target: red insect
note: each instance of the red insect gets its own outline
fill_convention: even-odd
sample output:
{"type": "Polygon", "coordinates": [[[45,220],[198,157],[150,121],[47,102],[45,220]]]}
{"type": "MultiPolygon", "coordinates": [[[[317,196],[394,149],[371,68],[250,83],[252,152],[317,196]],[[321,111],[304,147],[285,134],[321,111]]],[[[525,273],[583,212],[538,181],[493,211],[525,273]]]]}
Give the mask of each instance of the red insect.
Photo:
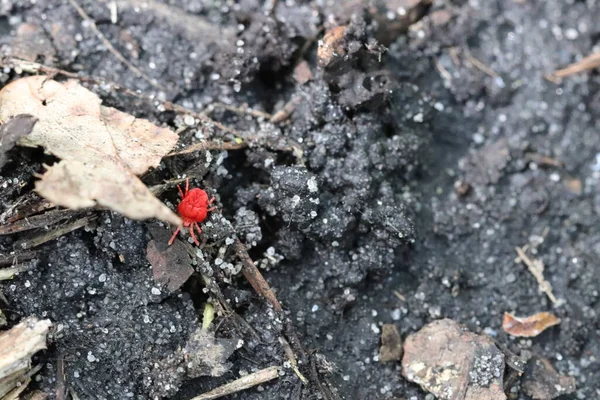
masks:
{"type": "MultiPolygon", "coordinates": [[[[195,244],[200,245],[194,233],[195,228],[198,232],[199,235],[202,231],[197,223],[204,221],[209,211],[213,211],[215,207],[208,208],[216,198],[212,197],[209,201],[207,193],[203,190],[198,188],[189,189],[189,178],[187,178],[186,183],[185,194],[178,184],[178,189],[182,199],[178,206],[178,213],[183,218],[183,227],[189,227],[190,234],[195,244]]],[[[171,245],[174,241],[181,228],[178,227],[167,244],[171,245]]]]}

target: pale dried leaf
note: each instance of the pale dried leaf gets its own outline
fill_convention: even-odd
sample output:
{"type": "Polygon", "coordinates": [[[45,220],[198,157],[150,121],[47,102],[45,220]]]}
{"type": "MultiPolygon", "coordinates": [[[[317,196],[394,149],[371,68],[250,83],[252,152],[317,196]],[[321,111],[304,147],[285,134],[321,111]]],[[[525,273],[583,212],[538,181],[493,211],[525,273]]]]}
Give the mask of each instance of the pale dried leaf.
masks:
{"type": "Polygon", "coordinates": [[[26,112],[39,119],[30,134],[19,141],[20,146],[43,146],[46,151],[62,159],[62,161],[50,167],[36,184],[36,190],[45,198],[59,205],[74,209],[99,205],[121,213],[133,219],[157,218],[178,225],[182,222],[180,218],[153,195],[137,176],[160,163],[162,157],[170,151],[179,139],[170,129],[157,127],[146,120],[139,119],[115,109],[102,106],[98,96],[83,87],[75,80],[59,83],[45,76],[33,76],[14,81],[0,91],[0,120],[26,112]]]}
{"type": "Polygon", "coordinates": [[[503,330],[511,335],[521,337],[535,337],[548,328],[552,326],[557,325],[562,321],[550,312],[541,312],[524,318],[516,317],[509,313],[505,313],[502,325],[503,330]]]}

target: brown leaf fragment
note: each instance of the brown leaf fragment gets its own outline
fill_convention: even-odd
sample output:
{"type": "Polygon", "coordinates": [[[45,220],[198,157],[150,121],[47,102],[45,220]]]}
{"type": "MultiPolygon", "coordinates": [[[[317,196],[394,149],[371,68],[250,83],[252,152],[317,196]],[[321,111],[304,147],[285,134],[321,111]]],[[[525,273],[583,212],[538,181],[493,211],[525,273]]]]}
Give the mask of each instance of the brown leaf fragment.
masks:
{"type": "Polygon", "coordinates": [[[574,195],[579,196],[583,193],[583,187],[582,182],[580,179],[572,178],[568,178],[564,180],[564,185],[567,190],[574,195]]]}
{"type": "Polygon", "coordinates": [[[403,350],[402,347],[402,341],[399,333],[395,324],[384,324],[382,327],[381,341],[381,345],[379,354],[379,358],[381,362],[395,361],[399,361],[401,359],[403,350]]]}
{"type": "Polygon", "coordinates": [[[18,144],[31,147],[42,146],[49,153],[61,158],[60,162],[49,167],[40,180],[36,182],[36,191],[46,199],[64,207],[76,209],[100,205],[111,209],[133,219],[157,218],[176,225],[181,223],[180,218],[153,195],[137,176],[158,165],[163,157],[173,148],[178,139],[177,134],[166,128],[161,128],[145,120],[137,118],[112,108],[102,106],[98,96],[83,87],[76,80],[70,80],[63,84],[44,76],[32,76],[14,81],[0,90],[0,120],[27,112],[39,119],[30,134],[20,140],[18,144]]]}
{"type": "Polygon", "coordinates": [[[0,334],[0,398],[28,381],[29,377],[28,374],[31,368],[31,357],[38,351],[46,348],[46,336],[52,323],[48,320],[40,320],[34,317],[29,317],[9,330],[0,334]]]}
{"type": "Polygon", "coordinates": [[[534,356],[529,361],[524,375],[522,379],[521,387],[524,393],[536,400],[550,400],[562,395],[573,393],[576,388],[576,383],[575,378],[561,375],[556,371],[548,360],[542,357],[534,356]]]}
{"type": "Polygon", "coordinates": [[[185,244],[180,241],[175,241],[170,247],[168,243],[170,236],[169,231],[155,227],[148,227],[154,239],[149,242],[147,248],[147,260],[152,266],[154,280],[158,283],[164,285],[171,292],[175,291],[181,287],[188,279],[193,274],[194,270],[191,264],[191,259],[189,255],[185,244]]]}
{"type": "Polygon", "coordinates": [[[541,312],[524,318],[516,317],[509,313],[505,313],[502,325],[503,330],[511,335],[521,337],[535,337],[548,328],[552,326],[557,325],[562,321],[550,312],[541,312]]]}
{"type": "Polygon", "coordinates": [[[427,324],[419,331],[408,336],[405,341],[402,362],[402,374],[410,381],[419,384],[423,389],[444,400],[506,400],[503,390],[503,377],[505,366],[503,353],[496,347],[490,338],[472,333],[455,321],[448,319],[442,319],[427,324]]]}
{"type": "Polygon", "coordinates": [[[6,152],[12,149],[19,139],[31,132],[38,119],[28,114],[19,114],[11,118],[0,125],[0,168],[2,168],[7,161],[6,152]]]}

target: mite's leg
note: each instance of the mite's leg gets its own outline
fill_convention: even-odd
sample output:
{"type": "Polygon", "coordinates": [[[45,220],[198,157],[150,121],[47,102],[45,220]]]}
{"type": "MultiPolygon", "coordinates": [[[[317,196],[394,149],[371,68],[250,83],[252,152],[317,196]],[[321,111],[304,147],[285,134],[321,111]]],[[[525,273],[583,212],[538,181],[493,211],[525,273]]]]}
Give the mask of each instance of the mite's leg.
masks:
{"type": "Polygon", "coordinates": [[[173,243],[176,237],[180,231],[180,227],[179,226],[173,234],[171,238],[168,243],[169,247],[173,243]]]}
{"type": "Polygon", "coordinates": [[[194,225],[190,225],[189,230],[191,236],[195,244],[198,245],[200,244],[196,237],[194,233],[194,225]]]}

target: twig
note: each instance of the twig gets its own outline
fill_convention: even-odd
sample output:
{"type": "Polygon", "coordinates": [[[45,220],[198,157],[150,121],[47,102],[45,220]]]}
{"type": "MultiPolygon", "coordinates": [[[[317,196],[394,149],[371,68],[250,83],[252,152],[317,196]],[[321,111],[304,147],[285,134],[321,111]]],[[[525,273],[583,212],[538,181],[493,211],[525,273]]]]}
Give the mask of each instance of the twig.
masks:
{"type": "Polygon", "coordinates": [[[516,247],[515,249],[519,257],[526,265],[531,274],[534,276],[538,283],[540,290],[544,292],[547,296],[555,305],[559,302],[552,292],[552,288],[549,282],[544,279],[543,273],[544,267],[543,263],[539,260],[533,260],[528,257],[525,253],[522,248],[516,247]]]}
{"type": "Polygon", "coordinates": [[[111,53],[120,61],[128,67],[132,71],[156,88],[164,91],[168,91],[165,87],[157,83],[129,61],[117,50],[98,28],[95,22],[75,0],[68,0],[82,18],[89,23],[89,25],[109,51],[111,53]]]}
{"type": "Polygon", "coordinates": [[[269,285],[253,262],[246,249],[243,243],[236,237],[234,245],[234,248],[243,265],[242,271],[244,275],[256,292],[263,296],[273,307],[276,312],[281,312],[282,308],[280,304],[269,285]]]}
{"type": "Polygon", "coordinates": [[[26,271],[31,268],[22,264],[21,266],[17,266],[9,268],[4,269],[0,269],[0,281],[7,280],[9,280],[13,278],[15,274],[26,271]]]}
{"type": "Polygon", "coordinates": [[[261,118],[269,121],[272,117],[272,115],[266,112],[261,111],[250,108],[246,105],[238,107],[219,102],[211,103],[212,106],[220,108],[242,115],[248,115],[252,116],[256,118],[261,118]]]}
{"type": "Polygon", "coordinates": [[[45,227],[55,224],[63,220],[76,216],[86,212],[79,210],[66,210],[62,210],[50,211],[43,214],[34,216],[20,220],[11,224],[0,227],[0,236],[7,235],[33,229],[45,227]]]}
{"type": "Polygon", "coordinates": [[[3,67],[8,67],[31,73],[35,73],[58,74],[81,81],[102,86],[108,86],[109,90],[114,90],[136,98],[151,102],[156,102],[161,105],[165,110],[179,112],[177,113],[190,115],[197,118],[206,124],[213,125],[223,131],[239,136],[243,136],[238,131],[210,118],[206,113],[194,111],[174,103],[167,101],[159,101],[146,95],[137,92],[113,82],[107,81],[106,79],[92,76],[81,76],[75,73],[29,61],[15,58],[3,58],[0,64],[3,67]]]}
{"type": "Polygon", "coordinates": [[[308,380],[304,376],[299,370],[297,360],[295,355],[291,347],[287,341],[283,336],[279,336],[279,341],[282,346],[287,357],[294,371],[298,377],[304,384],[308,384],[308,380]]]}
{"type": "Polygon", "coordinates": [[[65,400],[66,392],[66,384],[65,380],[66,378],[64,368],[64,355],[60,354],[57,360],[56,383],[56,400],[65,400]]]}
{"type": "Polygon", "coordinates": [[[97,216],[93,215],[91,216],[87,216],[72,222],[50,232],[46,232],[31,239],[21,240],[14,244],[15,248],[22,249],[28,249],[33,248],[71,232],[87,225],[88,223],[97,218],[97,216]]]}
{"type": "Polygon", "coordinates": [[[497,78],[499,75],[493,70],[485,64],[473,56],[472,55],[468,49],[466,53],[467,58],[471,63],[474,67],[478,69],[487,75],[493,78],[497,78]]]}
{"type": "Polygon", "coordinates": [[[0,255],[0,266],[9,265],[13,265],[23,261],[26,261],[37,257],[38,253],[34,251],[27,252],[19,253],[12,255],[0,255]]]}
{"type": "Polygon", "coordinates": [[[297,105],[300,103],[301,99],[299,96],[295,96],[286,103],[281,110],[277,111],[269,120],[270,123],[276,124],[284,121],[288,119],[294,111],[297,105]]]}
{"type": "Polygon", "coordinates": [[[202,142],[193,144],[180,151],[167,154],[165,157],[170,157],[180,155],[187,154],[198,151],[211,150],[236,150],[244,148],[249,146],[249,143],[246,141],[241,141],[240,143],[234,142],[208,141],[202,142]]]}
{"type": "Polygon", "coordinates": [[[193,398],[190,400],[211,400],[242,391],[269,381],[279,377],[279,367],[273,366],[245,376],[229,383],[193,398]]]}
{"type": "Polygon", "coordinates": [[[584,58],[577,62],[573,63],[562,69],[557,70],[547,75],[546,78],[554,82],[568,76],[572,75],[588,70],[600,67],[600,53],[594,53],[584,58]]]}

